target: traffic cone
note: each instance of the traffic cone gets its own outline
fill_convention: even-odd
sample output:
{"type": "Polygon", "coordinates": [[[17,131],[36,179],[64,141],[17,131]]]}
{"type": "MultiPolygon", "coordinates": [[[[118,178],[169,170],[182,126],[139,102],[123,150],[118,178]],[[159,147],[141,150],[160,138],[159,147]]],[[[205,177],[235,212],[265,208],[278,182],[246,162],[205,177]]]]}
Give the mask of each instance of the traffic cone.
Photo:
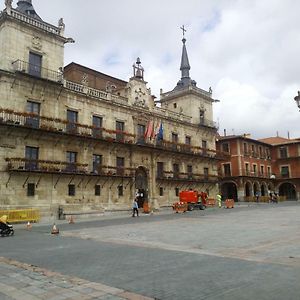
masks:
{"type": "Polygon", "coordinates": [[[29,220],[26,226],[27,230],[31,230],[32,226],[32,224],[30,222],[29,220]]]}
{"type": "Polygon", "coordinates": [[[69,224],[74,224],[75,222],[73,216],[71,215],[69,219],[69,224]]]}
{"type": "Polygon", "coordinates": [[[59,234],[59,230],[54,222],[51,232],[51,234],[59,234]]]}

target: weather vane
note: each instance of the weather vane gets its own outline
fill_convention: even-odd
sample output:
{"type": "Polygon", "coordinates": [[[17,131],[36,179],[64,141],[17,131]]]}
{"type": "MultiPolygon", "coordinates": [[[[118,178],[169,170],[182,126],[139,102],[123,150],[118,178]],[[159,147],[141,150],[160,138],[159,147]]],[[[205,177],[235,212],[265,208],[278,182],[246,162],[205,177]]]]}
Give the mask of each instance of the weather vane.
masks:
{"type": "Polygon", "coordinates": [[[183,39],[185,35],[186,30],[187,31],[184,26],[183,24],[182,27],[179,28],[183,31],[183,39]]]}

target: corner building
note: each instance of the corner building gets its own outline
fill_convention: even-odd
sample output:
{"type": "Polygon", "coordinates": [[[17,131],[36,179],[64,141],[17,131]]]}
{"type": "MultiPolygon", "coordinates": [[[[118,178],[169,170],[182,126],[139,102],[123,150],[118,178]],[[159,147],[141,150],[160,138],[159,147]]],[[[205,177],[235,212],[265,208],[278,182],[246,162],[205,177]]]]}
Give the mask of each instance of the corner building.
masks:
{"type": "Polygon", "coordinates": [[[39,208],[43,215],[57,215],[59,207],[66,211],[81,212],[130,209],[133,198],[138,194],[140,207],[146,201],[154,209],[170,205],[177,200],[179,191],[185,189],[194,189],[207,192],[214,198],[218,190],[217,163],[219,156],[215,148],[216,127],[213,121],[212,106],[212,93],[199,89],[189,75],[190,67],[184,37],[181,62],[181,79],[172,91],[161,94],[160,100],[156,101],[144,79],[144,71],[139,58],[133,66],[133,75],[127,82],[74,63],[64,66],[64,45],[75,41],[64,36],[64,24],[61,18],[56,27],[43,21],[34,9],[31,0],[17,2],[17,7],[13,8],[10,1],[5,1],[5,8],[0,15],[0,166],[1,173],[0,186],[0,203],[2,208],[39,208]]]}

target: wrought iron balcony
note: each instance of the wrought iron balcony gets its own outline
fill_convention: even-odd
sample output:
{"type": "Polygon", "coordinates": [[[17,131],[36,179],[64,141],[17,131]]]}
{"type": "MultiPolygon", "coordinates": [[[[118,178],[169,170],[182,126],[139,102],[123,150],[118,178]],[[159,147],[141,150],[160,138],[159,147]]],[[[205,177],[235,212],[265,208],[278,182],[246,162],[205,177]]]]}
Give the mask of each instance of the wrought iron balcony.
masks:
{"type": "Polygon", "coordinates": [[[68,121],[57,118],[45,117],[33,113],[21,112],[17,112],[10,109],[0,109],[0,125],[6,125],[17,127],[30,128],[59,134],[63,134],[85,138],[100,140],[111,143],[116,143],[129,144],[133,146],[142,147],[155,148],[180,154],[193,155],[209,159],[226,159],[226,153],[215,151],[217,150],[182,144],[164,140],[156,141],[156,139],[150,140],[141,137],[124,131],[112,130],[105,128],[99,128],[92,125],[87,125],[68,121]]]}
{"type": "Polygon", "coordinates": [[[218,175],[206,174],[192,173],[188,172],[188,173],[183,172],[163,171],[159,171],[156,176],[157,180],[177,181],[184,182],[217,182],[218,178],[218,175]]]}

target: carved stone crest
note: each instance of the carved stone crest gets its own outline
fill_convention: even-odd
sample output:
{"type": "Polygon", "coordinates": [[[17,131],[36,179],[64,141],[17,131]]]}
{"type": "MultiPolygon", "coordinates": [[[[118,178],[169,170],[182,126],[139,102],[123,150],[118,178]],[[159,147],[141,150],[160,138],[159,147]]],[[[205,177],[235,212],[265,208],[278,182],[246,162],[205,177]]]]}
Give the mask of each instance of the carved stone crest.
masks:
{"type": "Polygon", "coordinates": [[[82,77],[81,84],[85,86],[88,86],[89,81],[88,78],[88,74],[84,73],[82,77]]]}
{"type": "Polygon", "coordinates": [[[147,108],[146,101],[144,98],[144,96],[147,94],[140,88],[137,90],[135,90],[135,100],[134,105],[142,107],[147,108]]]}
{"type": "Polygon", "coordinates": [[[39,50],[43,47],[42,46],[41,38],[37,36],[33,36],[32,39],[32,47],[38,50],[39,50]]]}

